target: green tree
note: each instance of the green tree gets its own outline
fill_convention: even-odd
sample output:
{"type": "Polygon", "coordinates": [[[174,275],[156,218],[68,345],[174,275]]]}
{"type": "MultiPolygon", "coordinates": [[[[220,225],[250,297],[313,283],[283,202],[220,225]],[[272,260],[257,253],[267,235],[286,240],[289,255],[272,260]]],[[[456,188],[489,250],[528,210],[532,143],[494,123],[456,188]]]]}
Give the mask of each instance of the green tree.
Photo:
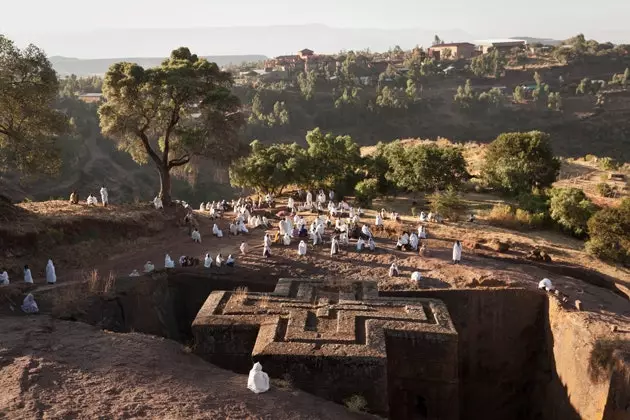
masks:
{"type": "Polygon", "coordinates": [[[415,102],[418,96],[418,91],[414,82],[410,79],[408,79],[407,82],[406,94],[408,97],[410,101],[415,102]]]}
{"type": "Polygon", "coordinates": [[[307,133],[306,140],[308,145],[307,154],[308,154],[310,179],[312,186],[333,188],[341,194],[348,192],[356,186],[357,171],[362,163],[360,148],[349,136],[335,136],[331,133],[324,133],[317,128],[307,133]]]}
{"type": "Polygon", "coordinates": [[[591,80],[588,78],[583,78],[580,83],[576,89],[576,94],[580,94],[583,95],[591,93],[591,80]]]}
{"type": "Polygon", "coordinates": [[[626,68],[624,72],[622,82],[624,86],[627,86],[630,82],[630,68],[626,68]]]}
{"type": "Polygon", "coordinates": [[[100,122],[103,133],[117,141],[120,149],[129,153],[136,162],[144,163],[151,159],[159,174],[161,187],[159,195],[165,203],[171,203],[171,169],[189,164],[195,156],[206,156],[217,160],[230,160],[240,152],[240,145],[237,140],[237,134],[244,121],[240,109],[240,101],[231,92],[233,82],[230,73],[221,71],[216,64],[197,57],[186,48],[179,48],[171,53],[170,57],[158,67],[145,69],[134,63],[119,63],[112,65],[105,76],[103,91],[106,101],[99,109],[100,122]]]}
{"type": "Polygon", "coordinates": [[[377,97],[376,103],[379,107],[383,108],[400,109],[406,109],[408,106],[408,99],[405,92],[400,89],[396,88],[391,88],[387,86],[382,89],[377,97]]]}
{"type": "Polygon", "coordinates": [[[519,103],[523,103],[525,100],[525,92],[523,87],[519,85],[520,86],[516,86],[516,87],[513,94],[513,98],[515,102],[519,103]]]}
{"type": "Polygon", "coordinates": [[[553,93],[553,92],[549,94],[548,99],[548,107],[549,109],[558,111],[562,110],[562,100],[561,96],[559,92],[553,93]]]}
{"type": "Polygon", "coordinates": [[[437,34],[434,36],[434,40],[432,44],[434,46],[444,44],[444,42],[437,34]]]}
{"type": "Polygon", "coordinates": [[[372,203],[372,200],[378,196],[378,180],[374,178],[368,178],[357,183],[355,187],[355,197],[358,201],[361,206],[366,207],[370,207],[372,203]]]}
{"type": "Polygon", "coordinates": [[[477,101],[486,105],[490,109],[497,109],[503,106],[505,101],[505,97],[499,88],[493,88],[486,92],[482,93],[478,96],[477,101]]]}
{"type": "Polygon", "coordinates": [[[314,97],[317,78],[317,74],[312,70],[307,73],[299,73],[297,81],[298,81],[298,85],[302,94],[305,99],[310,101],[314,97]]]}
{"type": "Polygon", "coordinates": [[[458,193],[455,189],[450,188],[442,192],[436,192],[428,196],[427,199],[429,202],[431,211],[444,217],[452,221],[457,221],[466,210],[466,206],[464,202],[460,197],[458,193]]]}
{"type": "Polygon", "coordinates": [[[359,88],[344,88],[343,92],[340,97],[335,100],[335,108],[339,108],[350,107],[356,106],[360,104],[359,92],[359,88]]]}
{"type": "Polygon", "coordinates": [[[471,82],[470,80],[467,80],[464,87],[460,86],[458,87],[456,95],[454,97],[454,101],[460,108],[464,109],[468,109],[472,108],[476,100],[476,97],[472,89],[471,82]]]}
{"type": "Polygon", "coordinates": [[[507,60],[504,55],[497,50],[492,51],[492,52],[475,57],[471,63],[471,69],[476,76],[481,77],[499,77],[504,73],[507,60]]]}
{"type": "Polygon", "coordinates": [[[260,194],[273,193],[271,194],[281,193],[283,188],[291,184],[301,184],[305,175],[304,166],[306,159],[306,151],[296,144],[277,144],[266,146],[255,140],[250,144],[251,150],[249,155],[235,161],[230,167],[229,173],[232,186],[244,188],[251,188],[260,194]]]}
{"type": "Polygon", "coordinates": [[[612,207],[603,209],[592,216],[588,223],[588,230],[590,238],[586,245],[587,251],[601,259],[609,261],[621,263],[626,265],[630,265],[630,198],[625,198],[617,208],[612,207]]]}
{"type": "Polygon", "coordinates": [[[400,189],[413,192],[430,191],[448,188],[458,188],[467,174],[466,167],[466,162],[460,149],[449,147],[442,148],[435,145],[427,145],[423,144],[405,148],[400,142],[394,142],[386,147],[385,154],[389,167],[385,177],[400,189]]]}
{"type": "Polygon", "coordinates": [[[550,186],[556,179],[560,168],[560,161],[553,156],[549,135],[538,131],[522,132],[504,133],[500,135],[488,146],[482,169],[482,176],[489,186],[508,193],[514,194],[530,192],[535,187],[542,188],[550,186]]]}
{"type": "Polygon", "coordinates": [[[534,100],[539,104],[548,105],[549,90],[549,86],[545,83],[544,83],[542,78],[538,72],[535,72],[534,79],[536,83],[536,87],[532,95],[534,100]]]}
{"type": "Polygon", "coordinates": [[[550,217],[563,228],[575,235],[581,237],[585,235],[587,231],[587,222],[596,211],[596,207],[586,196],[582,190],[574,188],[552,188],[549,193],[550,201],[550,217]]]}
{"type": "Polygon", "coordinates": [[[57,76],[44,52],[32,44],[20,51],[12,41],[0,35],[0,170],[15,170],[25,174],[45,173],[52,174],[59,172],[61,162],[58,148],[56,142],[58,137],[69,130],[69,122],[67,116],[54,108],[55,102],[59,89],[57,76]]]}

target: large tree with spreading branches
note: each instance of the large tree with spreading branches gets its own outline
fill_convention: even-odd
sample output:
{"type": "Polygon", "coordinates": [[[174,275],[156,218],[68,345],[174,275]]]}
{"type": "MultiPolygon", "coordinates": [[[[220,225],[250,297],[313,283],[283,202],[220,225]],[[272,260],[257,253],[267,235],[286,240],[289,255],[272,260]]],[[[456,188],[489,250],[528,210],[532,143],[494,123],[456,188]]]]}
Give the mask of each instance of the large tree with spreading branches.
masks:
{"type": "Polygon", "coordinates": [[[0,34],[0,171],[12,170],[25,174],[55,174],[60,168],[60,155],[56,144],[58,136],[69,129],[68,119],[65,114],[54,108],[59,88],[57,76],[44,52],[31,44],[21,50],[10,40],[0,34]]]}
{"type": "Polygon", "coordinates": [[[159,197],[166,203],[171,202],[171,169],[194,163],[195,157],[207,157],[215,161],[228,162],[238,155],[243,146],[238,142],[238,132],[244,122],[239,100],[231,91],[233,82],[230,73],[220,70],[218,66],[191,53],[188,48],[178,48],[158,67],[145,69],[137,64],[124,62],[115,64],[107,71],[103,86],[103,92],[106,102],[99,108],[100,124],[104,134],[114,139],[120,149],[128,152],[134,160],[140,163],[152,162],[159,173],[161,187],[159,197]]]}

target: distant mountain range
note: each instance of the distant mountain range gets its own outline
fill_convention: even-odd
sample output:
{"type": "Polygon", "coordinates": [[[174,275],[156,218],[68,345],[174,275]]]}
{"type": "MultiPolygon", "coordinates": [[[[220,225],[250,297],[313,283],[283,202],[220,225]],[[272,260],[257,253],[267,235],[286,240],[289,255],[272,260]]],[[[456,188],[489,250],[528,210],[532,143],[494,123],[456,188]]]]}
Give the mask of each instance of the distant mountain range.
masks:
{"type": "MultiPolygon", "coordinates": [[[[81,59],[56,56],[52,56],[50,60],[58,74],[65,76],[73,74],[79,76],[104,75],[112,64],[119,62],[133,62],[145,67],[152,67],[160,65],[165,58],[154,57],[140,58],[122,58],[100,59],[81,59]]],[[[234,55],[232,56],[211,56],[203,57],[212,62],[216,62],[220,66],[235,65],[239,65],[246,62],[255,62],[265,60],[268,58],[262,55],[234,55]]]]}

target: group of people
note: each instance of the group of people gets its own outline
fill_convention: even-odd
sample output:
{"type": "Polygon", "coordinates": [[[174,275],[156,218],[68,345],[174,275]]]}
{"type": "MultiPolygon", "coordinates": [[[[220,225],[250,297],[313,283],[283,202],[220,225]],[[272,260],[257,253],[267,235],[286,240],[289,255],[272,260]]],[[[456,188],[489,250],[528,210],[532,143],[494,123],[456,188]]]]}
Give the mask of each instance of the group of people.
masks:
{"type": "MultiPolygon", "coordinates": [[[[107,206],[109,202],[108,198],[109,198],[107,187],[103,186],[100,188],[101,201],[104,207],[108,207],[107,206]]],[[[86,205],[94,206],[98,205],[98,198],[90,193],[86,200],[86,205]]],[[[72,191],[71,195],[69,200],[70,204],[79,204],[80,198],[79,200],[79,195],[76,191],[72,191]]]]}
{"type": "MultiPolygon", "coordinates": [[[[55,284],[57,280],[56,274],[56,270],[54,265],[52,259],[49,259],[45,268],[47,284],[55,284]]],[[[23,276],[24,282],[32,284],[34,283],[32,273],[30,267],[27,265],[25,265],[23,271],[23,276]]],[[[7,271],[4,268],[0,274],[0,286],[9,285],[10,283],[10,279],[7,271]]]]}

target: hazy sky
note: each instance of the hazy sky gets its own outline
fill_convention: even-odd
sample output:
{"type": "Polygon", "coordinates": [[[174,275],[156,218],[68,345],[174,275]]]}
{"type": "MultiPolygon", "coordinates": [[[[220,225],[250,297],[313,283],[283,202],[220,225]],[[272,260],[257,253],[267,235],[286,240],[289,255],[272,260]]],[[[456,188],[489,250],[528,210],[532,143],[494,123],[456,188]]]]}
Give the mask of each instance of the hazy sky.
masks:
{"type": "MultiPolygon", "coordinates": [[[[460,30],[477,37],[531,36],[557,38],[566,38],[578,32],[599,40],[630,41],[630,0],[601,0],[596,2],[584,0],[531,0],[524,2],[497,0],[461,0],[439,1],[407,0],[232,0],[29,0],[9,0],[3,6],[0,21],[0,33],[13,37],[20,43],[30,41],[44,43],[48,34],[91,31],[98,29],[143,28],[177,28],[233,26],[294,25],[316,23],[345,28],[420,28],[430,30],[460,30]]],[[[78,50],[75,45],[47,45],[48,54],[72,55],[78,50]]],[[[248,51],[252,53],[270,53],[271,51],[248,51]]],[[[77,39],[73,43],[80,44],[81,40],[77,39]]]]}

